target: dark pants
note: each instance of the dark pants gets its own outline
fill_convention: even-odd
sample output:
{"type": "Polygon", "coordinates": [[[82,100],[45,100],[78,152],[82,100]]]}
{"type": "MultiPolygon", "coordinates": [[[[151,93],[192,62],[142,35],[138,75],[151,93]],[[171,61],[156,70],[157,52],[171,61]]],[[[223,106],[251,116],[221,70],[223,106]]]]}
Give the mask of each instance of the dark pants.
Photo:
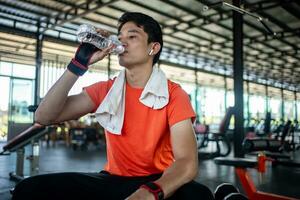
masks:
{"type": "MultiPolygon", "coordinates": [[[[64,200],[68,199],[77,200],[91,199],[104,200],[123,200],[139,188],[144,183],[158,179],[162,175],[154,175],[143,177],[123,177],[111,175],[105,172],[98,173],[60,173],[40,175],[27,178],[16,185],[13,195],[12,200],[28,199],[29,200],[64,200]]],[[[212,200],[213,196],[210,190],[205,186],[194,181],[186,184],[179,188],[173,196],[167,199],[174,200],[212,200]]]]}

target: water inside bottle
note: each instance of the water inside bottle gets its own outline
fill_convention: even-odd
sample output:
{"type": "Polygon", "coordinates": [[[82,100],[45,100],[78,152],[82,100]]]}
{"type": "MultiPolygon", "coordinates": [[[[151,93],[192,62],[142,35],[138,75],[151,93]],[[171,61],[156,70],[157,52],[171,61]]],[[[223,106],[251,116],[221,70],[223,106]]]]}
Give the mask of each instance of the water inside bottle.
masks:
{"type": "Polygon", "coordinates": [[[77,32],[77,38],[79,42],[88,43],[92,44],[98,48],[101,49],[108,47],[110,44],[114,44],[116,46],[113,50],[112,53],[115,54],[119,54],[123,53],[125,49],[124,48],[116,35],[112,35],[108,37],[110,38],[106,38],[99,34],[93,26],[88,24],[84,24],[80,26],[77,32]]]}

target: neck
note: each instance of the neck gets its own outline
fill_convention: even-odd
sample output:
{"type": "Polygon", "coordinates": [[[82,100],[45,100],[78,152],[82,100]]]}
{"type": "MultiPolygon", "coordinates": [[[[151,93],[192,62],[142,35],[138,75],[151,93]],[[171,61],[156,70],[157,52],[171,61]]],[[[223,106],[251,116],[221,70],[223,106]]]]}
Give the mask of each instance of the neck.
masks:
{"type": "Polygon", "coordinates": [[[143,66],[139,65],[138,67],[126,68],[126,78],[127,82],[131,87],[138,88],[144,88],[146,85],[151,75],[153,67],[151,66],[153,65],[145,65],[143,66]]]}

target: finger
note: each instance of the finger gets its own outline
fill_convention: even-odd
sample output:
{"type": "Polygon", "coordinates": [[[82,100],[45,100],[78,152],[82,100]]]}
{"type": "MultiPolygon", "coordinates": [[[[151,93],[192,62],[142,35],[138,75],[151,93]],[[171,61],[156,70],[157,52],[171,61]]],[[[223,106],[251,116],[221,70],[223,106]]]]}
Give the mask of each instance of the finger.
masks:
{"type": "Polygon", "coordinates": [[[112,53],[113,49],[115,46],[114,44],[110,44],[107,48],[105,48],[102,50],[105,55],[112,53]]]}
{"type": "Polygon", "coordinates": [[[109,55],[111,53],[112,49],[112,45],[108,47],[101,50],[100,48],[99,51],[95,52],[90,61],[90,64],[92,64],[101,60],[105,57],[109,55]]]}
{"type": "Polygon", "coordinates": [[[97,33],[100,33],[102,36],[107,37],[111,34],[108,32],[108,31],[100,29],[96,29],[97,33]]]}

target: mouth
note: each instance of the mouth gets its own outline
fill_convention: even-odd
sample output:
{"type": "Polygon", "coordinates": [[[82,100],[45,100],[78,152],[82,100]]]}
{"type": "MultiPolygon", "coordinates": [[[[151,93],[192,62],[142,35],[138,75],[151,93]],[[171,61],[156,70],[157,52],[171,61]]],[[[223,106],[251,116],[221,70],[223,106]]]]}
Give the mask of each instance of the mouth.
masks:
{"type": "Polygon", "coordinates": [[[123,56],[129,52],[126,50],[124,52],[118,55],[119,57],[122,56],[123,56]]]}

